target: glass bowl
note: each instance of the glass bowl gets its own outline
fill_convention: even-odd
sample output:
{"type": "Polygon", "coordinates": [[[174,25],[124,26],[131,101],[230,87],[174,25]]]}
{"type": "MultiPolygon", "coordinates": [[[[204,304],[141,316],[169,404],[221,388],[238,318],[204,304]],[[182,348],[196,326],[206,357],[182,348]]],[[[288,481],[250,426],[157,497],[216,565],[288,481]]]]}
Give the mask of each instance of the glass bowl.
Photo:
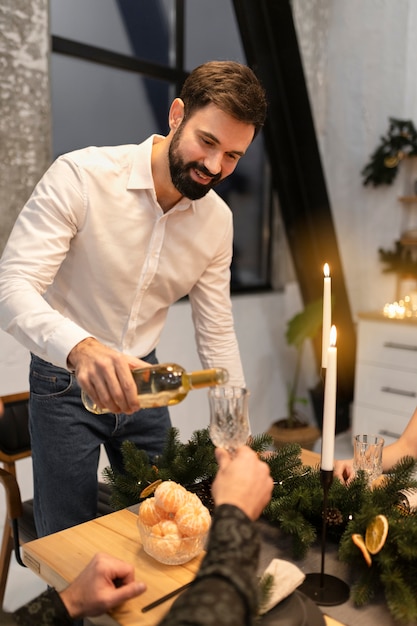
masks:
{"type": "Polygon", "coordinates": [[[159,562],[170,565],[176,565],[183,564],[191,560],[200,554],[205,548],[208,535],[208,531],[198,535],[190,537],[183,537],[172,535],[160,536],[152,533],[152,527],[144,525],[138,518],[137,523],[144,551],[150,556],[159,562]]]}

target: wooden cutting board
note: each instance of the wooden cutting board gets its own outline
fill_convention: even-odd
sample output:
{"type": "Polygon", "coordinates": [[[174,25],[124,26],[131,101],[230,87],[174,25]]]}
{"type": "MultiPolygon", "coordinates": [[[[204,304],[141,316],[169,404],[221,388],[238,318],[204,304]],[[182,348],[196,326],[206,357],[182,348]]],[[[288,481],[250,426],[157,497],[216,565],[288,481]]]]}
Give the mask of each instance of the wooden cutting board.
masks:
{"type": "MultiPolygon", "coordinates": [[[[135,568],[136,579],[144,581],[148,590],[142,595],[127,602],[121,607],[112,611],[112,616],[116,622],[127,626],[140,624],[146,626],[155,626],[168,610],[175,598],[146,613],[141,613],[142,607],[192,580],[198,570],[203,554],[186,564],[177,566],[161,564],[145,553],[142,547],[136,521],[137,515],[128,510],[123,510],[48,536],[23,545],[23,559],[26,565],[47,582],[59,591],[75,578],[97,552],[105,552],[133,564],[135,568]]],[[[98,618],[95,623],[106,624],[115,622],[98,618]]]]}

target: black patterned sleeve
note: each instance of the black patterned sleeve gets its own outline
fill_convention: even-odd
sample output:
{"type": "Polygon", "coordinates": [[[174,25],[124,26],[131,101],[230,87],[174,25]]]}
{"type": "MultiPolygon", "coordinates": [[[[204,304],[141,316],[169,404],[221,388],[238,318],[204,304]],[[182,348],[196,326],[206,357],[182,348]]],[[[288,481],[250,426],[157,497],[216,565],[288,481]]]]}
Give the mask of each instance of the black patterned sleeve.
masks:
{"type": "Polygon", "coordinates": [[[36,626],[73,626],[74,622],[70,617],[58,593],[53,589],[49,589],[19,609],[14,614],[15,622],[20,626],[32,626],[36,624],[36,626]]]}
{"type": "Polygon", "coordinates": [[[178,598],[159,626],[181,626],[185,625],[202,626],[242,626],[251,624],[257,607],[257,582],[256,577],[260,544],[254,525],[240,509],[230,505],[222,505],[215,511],[207,551],[193,585],[178,598]]]}

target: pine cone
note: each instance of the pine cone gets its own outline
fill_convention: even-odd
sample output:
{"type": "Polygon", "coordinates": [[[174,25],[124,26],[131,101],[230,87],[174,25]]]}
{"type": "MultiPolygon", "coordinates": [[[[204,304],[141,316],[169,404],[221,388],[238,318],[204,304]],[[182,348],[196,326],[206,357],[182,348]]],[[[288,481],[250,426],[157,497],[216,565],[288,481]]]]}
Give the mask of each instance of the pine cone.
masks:
{"type": "Polygon", "coordinates": [[[326,521],[328,525],[338,526],[342,524],[343,522],[343,516],[340,510],[336,508],[330,508],[332,509],[328,509],[326,521]]]}
{"type": "Polygon", "coordinates": [[[194,483],[190,485],[186,485],[187,490],[194,493],[199,497],[203,504],[212,513],[214,510],[214,501],[211,492],[211,486],[212,482],[211,479],[204,479],[204,480],[194,483]]]}

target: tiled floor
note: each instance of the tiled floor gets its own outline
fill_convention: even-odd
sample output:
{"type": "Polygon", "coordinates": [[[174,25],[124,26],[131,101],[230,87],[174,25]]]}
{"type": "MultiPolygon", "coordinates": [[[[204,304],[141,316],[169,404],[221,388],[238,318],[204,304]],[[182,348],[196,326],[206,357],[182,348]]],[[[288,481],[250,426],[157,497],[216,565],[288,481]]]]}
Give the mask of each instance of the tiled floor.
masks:
{"type": "MultiPolygon", "coordinates": [[[[13,611],[19,606],[40,593],[46,588],[45,584],[34,574],[30,570],[20,567],[13,557],[8,579],[4,604],[4,611],[9,612],[13,611]]],[[[348,432],[337,435],[335,445],[335,458],[348,458],[352,456],[351,432],[347,431],[348,432]]],[[[6,614],[0,612],[0,623],[4,626],[9,626],[9,624],[14,624],[6,614]]],[[[315,448],[316,452],[320,452],[321,446],[321,441],[317,441],[315,448]]],[[[0,524],[0,537],[4,528],[0,524]]]]}

